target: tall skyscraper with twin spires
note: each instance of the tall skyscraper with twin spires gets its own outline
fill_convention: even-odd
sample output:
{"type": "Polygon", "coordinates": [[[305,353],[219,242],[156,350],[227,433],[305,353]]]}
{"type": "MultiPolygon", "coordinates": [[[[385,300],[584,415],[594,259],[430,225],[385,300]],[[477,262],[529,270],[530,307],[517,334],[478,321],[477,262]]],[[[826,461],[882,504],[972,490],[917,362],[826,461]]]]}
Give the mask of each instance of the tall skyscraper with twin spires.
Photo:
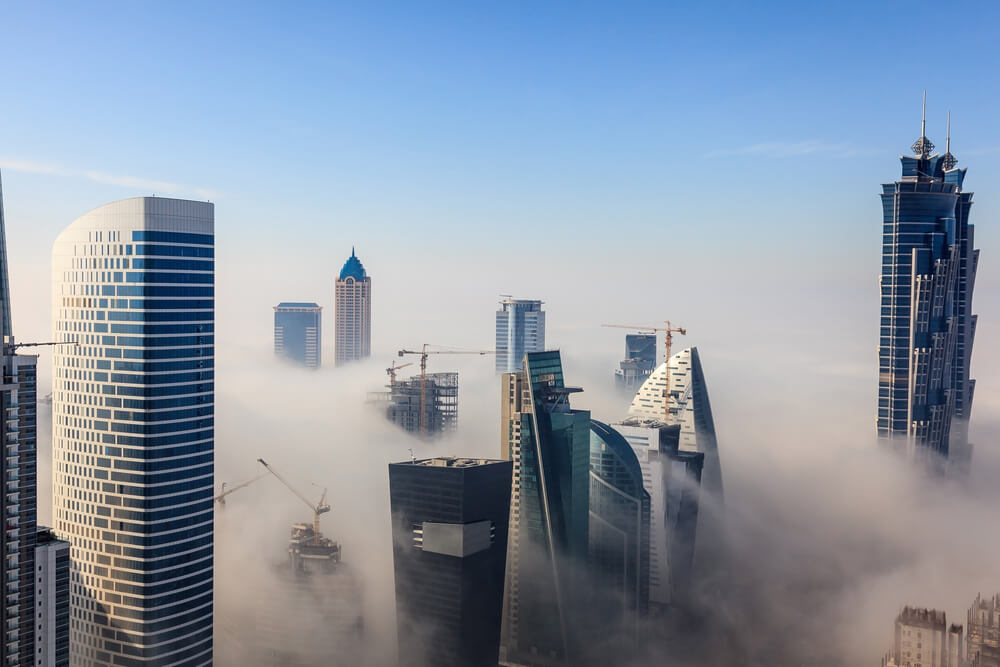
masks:
{"type": "Polygon", "coordinates": [[[966,169],[956,167],[958,161],[950,151],[950,114],[945,154],[934,153],[934,144],[926,137],[926,113],[919,138],[912,146],[913,156],[901,156],[902,172],[900,180],[882,186],[883,222],[882,265],[880,278],[881,314],[878,351],[879,373],[877,432],[880,437],[905,443],[907,450],[916,455],[935,453],[959,463],[969,455],[968,428],[975,382],[970,376],[970,360],[977,321],[970,307],[980,251],[973,248],[974,227],[968,222],[973,193],[962,190],[966,169]]]}

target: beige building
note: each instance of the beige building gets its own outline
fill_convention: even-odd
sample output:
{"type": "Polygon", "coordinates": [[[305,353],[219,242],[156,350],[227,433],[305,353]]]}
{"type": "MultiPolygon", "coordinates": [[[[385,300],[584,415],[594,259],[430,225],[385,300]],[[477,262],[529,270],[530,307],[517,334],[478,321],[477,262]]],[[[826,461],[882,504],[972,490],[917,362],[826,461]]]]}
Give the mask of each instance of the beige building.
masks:
{"type": "Polygon", "coordinates": [[[965,667],[963,636],[963,626],[955,624],[948,625],[943,611],[925,609],[906,606],[902,610],[895,620],[895,637],[893,653],[882,663],[894,667],[965,667]]]}
{"type": "Polygon", "coordinates": [[[371,280],[352,248],[352,254],[345,263],[335,284],[335,365],[340,365],[352,361],[368,358],[370,354],[371,324],[371,280]]]}

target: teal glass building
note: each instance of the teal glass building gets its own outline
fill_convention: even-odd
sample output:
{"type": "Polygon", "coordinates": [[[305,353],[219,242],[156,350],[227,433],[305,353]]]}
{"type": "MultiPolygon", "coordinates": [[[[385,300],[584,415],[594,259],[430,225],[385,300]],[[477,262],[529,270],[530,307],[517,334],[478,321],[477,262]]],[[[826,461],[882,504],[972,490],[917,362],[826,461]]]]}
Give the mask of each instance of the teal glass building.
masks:
{"type": "Polygon", "coordinates": [[[590,411],[572,409],[569,396],[583,390],[565,386],[559,351],[525,353],[521,371],[502,376],[502,457],[513,461],[513,481],[500,662],[506,665],[577,665],[583,625],[577,622],[589,593],[587,581],[590,469],[590,411]]]}
{"type": "Polygon", "coordinates": [[[883,230],[880,294],[879,373],[877,432],[880,437],[904,443],[913,454],[935,453],[951,459],[965,459],[968,454],[968,427],[975,382],[970,376],[970,364],[977,319],[970,310],[979,253],[974,247],[974,227],[968,222],[973,193],[962,190],[966,171],[956,167],[957,159],[950,153],[950,133],[945,154],[936,154],[923,125],[921,136],[912,146],[914,155],[901,157],[901,179],[882,186],[883,230]]]}

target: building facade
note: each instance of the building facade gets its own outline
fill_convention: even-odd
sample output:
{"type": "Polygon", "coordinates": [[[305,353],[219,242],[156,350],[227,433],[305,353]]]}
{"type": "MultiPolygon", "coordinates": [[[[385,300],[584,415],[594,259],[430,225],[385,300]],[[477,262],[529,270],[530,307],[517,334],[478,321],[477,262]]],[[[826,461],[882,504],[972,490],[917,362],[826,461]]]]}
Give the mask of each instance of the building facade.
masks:
{"type": "Polygon", "coordinates": [[[276,355],[308,368],[316,369],[321,367],[322,329],[321,325],[322,309],[317,303],[293,302],[283,302],[274,307],[274,349],[276,355]]]}
{"type": "Polygon", "coordinates": [[[978,596],[968,612],[967,645],[967,656],[971,667],[1000,667],[1000,593],[992,598],[985,598],[978,596]]]}
{"type": "Polygon", "coordinates": [[[643,474],[636,454],[621,434],[606,424],[592,419],[590,439],[589,542],[588,566],[603,631],[610,639],[599,653],[620,660],[627,652],[637,650],[642,634],[642,621],[648,613],[650,585],[650,494],[644,487],[643,474]]]}
{"type": "Polygon", "coordinates": [[[37,573],[35,591],[37,619],[35,631],[35,665],[42,667],[67,667],[70,663],[70,543],[56,538],[49,528],[39,528],[37,532],[35,561],[37,573]]]}
{"type": "Polygon", "coordinates": [[[884,663],[892,664],[896,667],[965,667],[963,629],[961,625],[948,625],[944,611],[907,607],[902,609],[895,622],[895,634],[893,651],[884,663]]]}
{"type": "Polygon", "coordinates": [[[702,452],[682,451],[679,447],[681,425],[677,424],[667,425],[660,421],[631,417],[613,425],[614,429],[622,435],[634,452],[640,468],[644,487],[650,496],[649,603],[651,610],[661,613],[687,596],[693,574],[699,510],[699,499],[704,456],[702,452]]]}
{"type": "Polygon", "coordinates": [[[335,283],[335,362],[338,366],[351,361],[365,359],[370,356],[371,336],[371,279],[352,248],[352,254],[345,263],[335,283]]]}
{"type": "Polygon", "coordinates": [[[656,336],[652,334],[628,334],[625,338],[625,357],[619,364],[619,368],[615,370],[615,384],[618,389],[633,394],[645,381],[653,371],[656,365],[656,336]]]}
{"type": "Polygon", "coordinates": [[[5,641],[3,647],[4,664],[33,664],[35,652],[35,552],[37,505],[36,469],[37,455],[37,357],[33,355],[19,355],[13,334],[2,194],[0,186],[0,327],[2,331],[2,377],[0,381],[0,431],[4,452],[2,487],[5,555],[3,570],[7,599],[2,612],[5,641]]]}
{"type": "Polygon", "coordinates": [[[578,665],[581,625],[576,623],[588,586],[582,581],[588,558],[590,466],[590,411],[571,409],[569,396],[583,390],[565,386],[559,351],[525,353],[521,371],[503,374],[501,404],[501,457],[513,462],[513,480],[510,527],[500,655],[503,665],[578,665]]]}
{"type": "Polygon", "coordinates": [[[501,308],[496,311],[496,369],[497,373],[515,372],[521,369],[522,359],[525,353],[543,351],[545,347],[545,313],[541,310],[543,301],[506,298],[500,302],[501,308]]]}
{"type": "Polygon", "coordinates": [[[52,250],[54,339],[80,343],[56,347],[53,359],[53,518],[56,531],[71,542],[71,652],[73,665],[178,666],[211,665],[213,650],[214,342],[214,206],[210,203],[141,196],[104,205],[80,217],[59,235],[52,250]]]}
{"type": "Polygon", "coordinates": [[[389,465],[389,479],[399,652],[399,664],[408,667],[494,667],[498,660],[511,489],[512,465],[509,461],[441,457],[389,465]]]}
{"type": "Polygon", "coordinates": [[[457,428],[458,414],[458,399],[459,381],[457,372],[441,372],[439,373],[427,373],[423,381],[423,392],[421,388],[422,381],[420,376],[396,380],[391,384],[389,392],[376,393],[372,396],[380,407],[384,406],[386,418],[408,432],[426,437],[433,437],[445,433],[452,432],[457,428]]]}
{"type": "Polygon", "coordinates": [[[943,155],[936,154],[922,126],[921,136],[913,146],[914,156],[901,156],[902,172],[900,180],[882,186],[883,228],[880,285],[879,381],[876,431],[881,438],[902,442],[910,453],[919,456],[932,453],[960,462],[969,458],[967,432],[975,384],[970,375],[970,364],[977,317],[971,313],[973,289],[980,252],[974,248],[974,227],[968,222],[973,193],[962,191],[966,169],[956,168],[957,160],[950,152],[950,144],[943,155]]]}

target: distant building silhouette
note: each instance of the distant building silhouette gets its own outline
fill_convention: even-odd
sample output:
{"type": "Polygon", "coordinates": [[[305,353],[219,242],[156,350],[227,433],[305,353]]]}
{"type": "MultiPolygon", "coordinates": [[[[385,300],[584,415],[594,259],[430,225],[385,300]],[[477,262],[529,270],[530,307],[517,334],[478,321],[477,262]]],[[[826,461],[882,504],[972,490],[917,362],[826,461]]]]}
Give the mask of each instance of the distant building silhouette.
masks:
{"type": "Polygon", "coordinates": [[[283,302],[274,307],[274,349],[277,356],[288,359],[308,368],[316,369],[321,366],[322,330],[321,325],[322,308],[315,303],[295,302],[283,302]]]}
{"type": "Polygon", "coordinates": [[[545,314],[541,307],[543,302],[539,300],[514,299],[509,297],[500,302],[501,307],[496,313],[496,371],[499,373],[520,371],[522,359],[525,353],[545,350],[545,314]]]}
{"type": "Polygon", "coordinates": [[[619,389],[633,393],[638,389],[654,370],[656,358],[656,336],[652,334],[627,334],[625,338],[625,358],[619,362],[619,368],[615,370],[615,384],[619,389]]]}
{"type": "Polygon", "coordinates": [[[445,457],[389,464],[389,483],[400,666],[409,667],[494,667],[498,660],[511,489],[512,462],[506,461],[445,457]]]}
{"type": "Polygon", "coordinates": [[[352,248],[352,254],[345,263],[335,283],[335,364],[339,366],[348,362],[368,358],[370,354],[371,338],[371,280],[352,248]]]}
{"type": "Polygon", "coordinates": [[[879,437],[900,441],[913,454],[935,453],[961,464],[969,458],[968,427],[975,383],[970,376],[970,363],[977,316],[972,314],[972,295],[980,252],[974,248],[974,226],[968,222],[973,193],[962,190],[966,169],[956,167],[957,160],[950,152],[950,132],[945,154],[936,154],[922,127],[922,135],[913,145],[914,156],[901,156],[902,174],[900,180],[882,186],[883,222],[882,257],[880,281],[881,309],[878,351],[879,371],[877,430],[879,437]]]}

